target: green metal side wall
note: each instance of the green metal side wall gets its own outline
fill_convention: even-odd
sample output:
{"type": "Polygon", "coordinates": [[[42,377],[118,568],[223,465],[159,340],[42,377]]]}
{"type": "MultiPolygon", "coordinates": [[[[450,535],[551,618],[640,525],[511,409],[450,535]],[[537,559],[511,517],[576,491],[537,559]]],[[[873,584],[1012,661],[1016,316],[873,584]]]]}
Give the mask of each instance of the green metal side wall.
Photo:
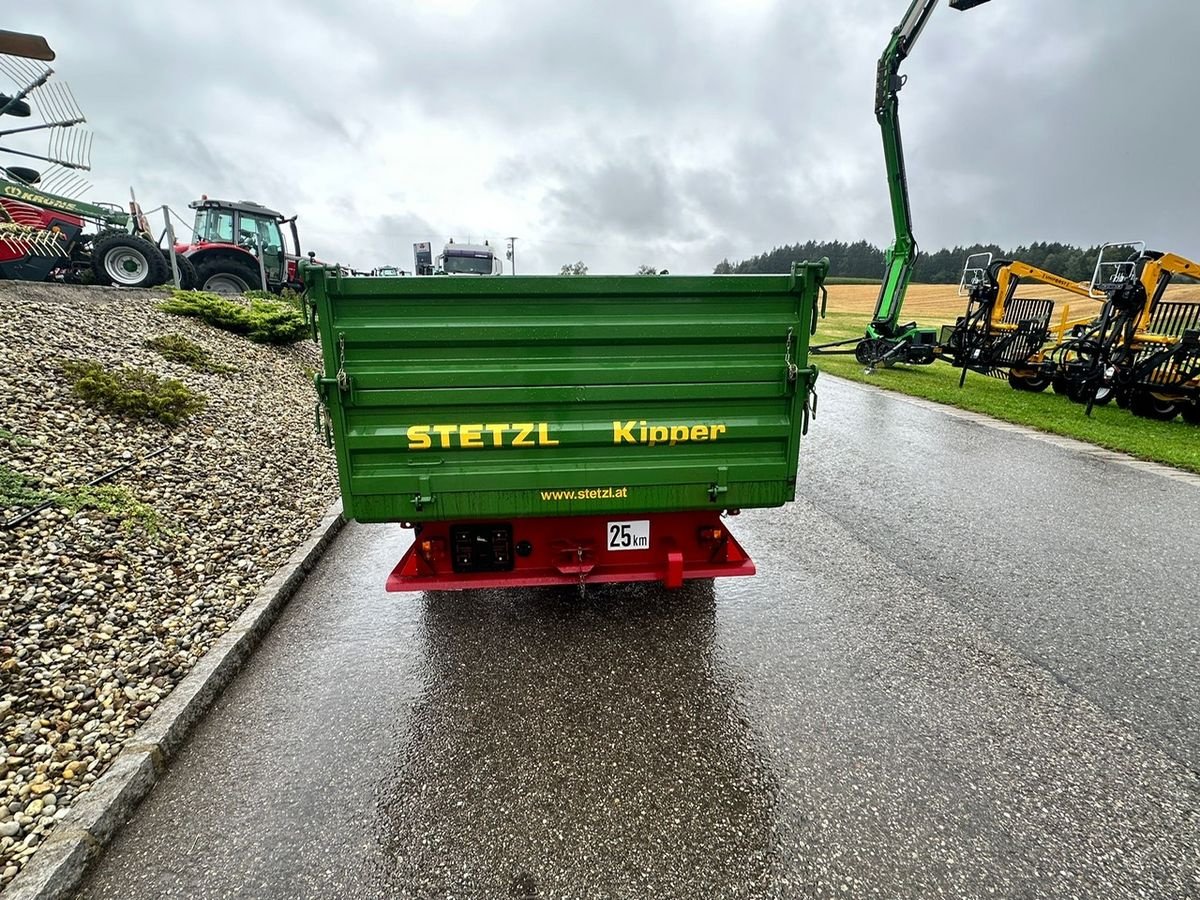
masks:
{"type": "Polygon", "coordinates": [[[824,266],[802,263],[789,276],[665,276],[342,278],[322,268],[308,268],[309,301],[317,317],[325,367],[317,383],[331,421],[346,514],[362,522],[439,520],[778,506],[793,498],[804,405],[815,371],[805,367],[811,320],[824,266]],[[667,440],[652,446],[641,440],[641,423],[669,429],[667,440]],[[522,426],[533,426],[519,447],[522,426]]]}

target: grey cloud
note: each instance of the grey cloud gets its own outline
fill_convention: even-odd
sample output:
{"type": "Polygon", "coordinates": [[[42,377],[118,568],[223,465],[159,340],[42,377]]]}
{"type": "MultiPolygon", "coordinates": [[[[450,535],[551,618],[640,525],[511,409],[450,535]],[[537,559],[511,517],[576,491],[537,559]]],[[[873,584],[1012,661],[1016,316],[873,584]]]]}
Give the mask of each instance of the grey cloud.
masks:
{"type": "MultiPolygon", "coordinates": [[[[300,214],[306,244],[358,267],[407,261],[410,242],[493,228],[520,230],[523,268],[548,271],[581,256],[597,271],[629,271],[644,261],[682,271],[706,271],[723,256],[745,256],[784,242],[816,238],[889,240],[890,220],[878,130],[872,115],[875,61],[906,0],[853,0],[716,7],[702,1],[567,3],[538,0],[451,8],[362,2],[249,4],[212,0],[161,7],[127,3],[118,15],[93,4],[46,4],[25,9],[9,27],[46,33],[96,130],[96,199],[121,199],[129,182],[154,201],[182,205],[202,192],[252,198],[300,214]],[[457,173],[407,158],[434,130],[475,157],[484,196],[456,194],[457,173]]],[[[1197,128],[1187,115],[1200,64],[1189,43],[1200,22],[1200,4],[1183,0],[1137,5],[1111,0],[1002,0],[964,14],[938,9],[905,69],[911,79],[900,98],[917,236],[926,248],[974,241],[1095,240],[1132,234],[1181,252],[1200,253],[1200,231],[1191,214],[1200,192],[1191,164],[1197,128]]]]}

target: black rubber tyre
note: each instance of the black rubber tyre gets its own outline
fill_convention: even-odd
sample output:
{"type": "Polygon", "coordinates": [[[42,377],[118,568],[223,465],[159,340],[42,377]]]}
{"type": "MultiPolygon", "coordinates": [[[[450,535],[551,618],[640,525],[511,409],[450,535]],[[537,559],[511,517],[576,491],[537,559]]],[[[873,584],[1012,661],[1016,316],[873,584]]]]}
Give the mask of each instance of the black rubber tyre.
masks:
{"type": "Polygon", "coordinates": [[[1086,404],[1090,401],[1095,406],[1105,406],[1114,399],[1116,393],[1110,384],[1102,384],[1096,389],[1093,381],[1086,379],[1071,382],[1068,396],[1074,403],[1086,404]]]}
{"type": "Polygon", "coordinates": [[[1053,376],[1051,384],[1053,391],[1057,394],[1069,396],[1071,391],[1071,381],[1065,375],[1057,374],[1053,376]]]}
{"type": "Polygon", "coordinates": [[[98,284],[143,288],[159,285],[168,280],[167,265],[159,248],[141,236],[122,233],[111,233],[100,236],[93,242],[91,265],[98,284]]]}
{"type": "MultiPolygon", "coordinates": [[[[196,273],[194,265],[187,258],[176,252],[175,259],[179,270],[180,282],[180,289],[191,290],[196,287],[196,273]]],[[[173,283],[173,276],[168,250],[162,250],[167,269],[167,276],[166,283],[173,283]]]]}
{"type": "Polygon", "coordinates": [[[222,294],[238,294],[261,287],[260,273],[257,268],[239,260],[227,258],[217,258],[201,262],[195,266],[196,278],[196,287],[201,290],[222,294]]]}
{"type": "Polygon", "coordinates": [[[1008,374],[1008,380],[1011,387],[1016,390],[1036,393],[1045,391],[1051,385],[1051,377],[1043,375],[1036,375],[1030,376],[1018,374],[1010,370],[1008,374]]]}
{"type": "Polygon", "coordinates": [[[1178,401],[1159,399],[1149,392],[1137,391],[1130,396],[1129,410],[1135,415],[1144,418],[1160,421],[1171,421],[1179,414],[1181,405],[1178,401]]]}
{"type": "Polygon", "coordinates": [[[1194,425],[1200,425],[1200,401],[1194,400],[1191,403],[1183,404],[1180,411],[1182,417],[1185,422],[1194,425]]]}

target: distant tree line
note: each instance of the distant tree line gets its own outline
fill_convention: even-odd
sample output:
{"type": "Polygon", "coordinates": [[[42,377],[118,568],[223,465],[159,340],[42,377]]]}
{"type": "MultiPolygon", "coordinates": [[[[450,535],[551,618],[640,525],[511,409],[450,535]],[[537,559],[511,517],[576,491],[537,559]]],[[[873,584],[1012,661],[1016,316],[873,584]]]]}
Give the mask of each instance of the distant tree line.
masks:
{"type": "MultiPolygon", "coordinates": [[[[913,281],[923,283],[958,284],[965,260],[970,254],[991,252],[994,259],[1015,259],[1073,280],[1082,281],[1091,278],[1100,246],[1085,248],[1056,242],[1036,242],[1004,251],[997,245],[976,244],[964,247],[944,248],[932,253],[920,252],[914,268],[913,281]]],[[[794,261],[815,260],[827,256],[830,260],[830,276],[881,279],[884,269],[884,253],[881,248],[862,240],[852,243],[837,241],[814,241],[782,246],[735,263],[724,258],[714,269],[714,274],[748,274],[787,273],[794,261]]]]}

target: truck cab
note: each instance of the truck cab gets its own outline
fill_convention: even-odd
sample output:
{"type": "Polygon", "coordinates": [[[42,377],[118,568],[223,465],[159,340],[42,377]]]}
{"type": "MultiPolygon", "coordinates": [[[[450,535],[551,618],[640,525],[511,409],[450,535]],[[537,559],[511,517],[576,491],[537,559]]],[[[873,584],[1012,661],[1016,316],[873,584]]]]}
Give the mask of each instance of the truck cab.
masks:
{"type": "Polygon", "coordinates": [[[503,265],[487,242],[483,244],[457,244],[451,239],[444,247],[439,260],[439,270],[446,275],[501,275],[503,270],[503,265]]]}

